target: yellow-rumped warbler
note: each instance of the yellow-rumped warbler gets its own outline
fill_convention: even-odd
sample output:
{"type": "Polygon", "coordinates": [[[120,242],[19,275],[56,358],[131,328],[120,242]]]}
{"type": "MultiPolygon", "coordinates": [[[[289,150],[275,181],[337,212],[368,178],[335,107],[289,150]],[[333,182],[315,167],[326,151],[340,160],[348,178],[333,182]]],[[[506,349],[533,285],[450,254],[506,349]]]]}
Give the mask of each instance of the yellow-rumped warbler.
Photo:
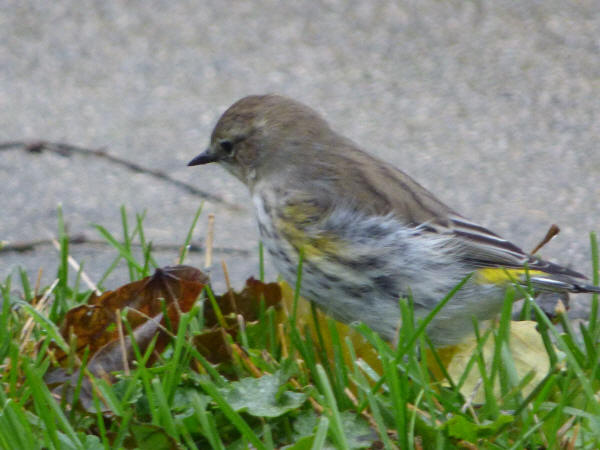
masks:
{"type": "Polygon", "coordinates": [[[399,325],[399,296],[413,296],[417,317],[425,315],[471,272],[475,274],[437,315],[428,328],[428,334],[438,346],[455,343],[472,329],[471,318],[490,319],[500,310],[507,284],[514,278],[524,279],[527,265],[531,284],[539,290],[575,292],[600,292],[599,288],[586,284],[584,275],[527,254],[518,247],[481,226],[462,217],[401,171],[367,154],[351,141],[333,131],[322,117],[309,107],[279,95],[245,96],[224,113],[213,130],[209,147],[190,162],[189,166],[217,162],[248,186],[255,206],[261,238],[283,278],[291,284],[295,282],[299,253],[303,249],[302,294],[335,318],[346,323],[362,321],[387,339],[392,339],[399,325]]]}

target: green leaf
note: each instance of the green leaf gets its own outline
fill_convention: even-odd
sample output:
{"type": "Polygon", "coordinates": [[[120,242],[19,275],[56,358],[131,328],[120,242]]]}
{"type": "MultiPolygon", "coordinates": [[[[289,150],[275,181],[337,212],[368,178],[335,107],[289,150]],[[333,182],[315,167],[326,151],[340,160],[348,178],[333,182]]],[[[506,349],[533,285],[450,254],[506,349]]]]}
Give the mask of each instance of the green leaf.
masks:
{"type": "Polygon", "coordinates": [[[86,450],[104,450],[104,446],[99,437],[95,435],[85,435],[82,433],[78,433],[81,439],[83,445],[86,450]]]}
{"type": "Polygon", "coordinates": [[[171,411],[175,414],[180,418],[188,417],[194,414],[194,408],[190,400],[193,395],[198,395],[203,398],[205,402],[209,401],[210,397],[201,394],[199,390],[194,388],[186,387],[180,387],[176,389],[171,406],[171,411]]]}
{"type": "Polygon", "coordinates": [[[175,449],[180,448],[175,440],[161,427],[149,424],[132,424],[131,430],[135,439],[137,447],[141,449],[175,449]]]}
{"type": "Polygon", "coordinates": [[[344,411],[340,413],[343,428],[349,448],[354,449],[370,448],[374,441],[378,439],[378,437],[375,431],[371,429],[365,419],[361,416],[349,411],[344,411]]]}
{"type": "MultiPolygon", "coordinates": [[[[376,434],[362,417],[350,411],[343,411],[340,414],[342,428],[347,440],[349,449],[355,449],[370,448],[375,440],[379,440],[376,434]]],[[[316,429],[320,419],[314,411],[311,410],[299,415],[294,422],[293,426],[294,432],[294,440],[295,444],[284,448],[288,450],[301,450],[305,448],[311,448],[315,437],[316,429]]],[[[323,449],[334,449],[337,447],[328,439],[323,449]]]]}
{"type": "Polygon", "coordinates": [[[125,404],[136,404],[140,398],[144,395],[141,380],[137,379],[125,378],[120,379],[112,385],[112,388],[116,397],[121,400],[121,403],[125,402],[125,404]]]}
{"type": "Polygon", "coordinates": [[[479,424],[472,422],[464,416],[459,415],[452,418],[445,424],[445,427],[449,435],[449,436],[471,442],[476,442],[478,439],[494,435],[500,428],[506,424],[514,421],[514,417],[507,415],[501,415],[494,421],[489,421],[479,424]]]}
{"type": "MultiPolygon", "coordinates": [[[[316,439],[315,434],[311,436],[306,436],[297,440],[293,444],[282,447],[282,450],[311,450],[315,448],[315,441],[316,439]]],[[[327,442],[321,446],[318,446],[319,450],[336,450],[335,446],[329,442],[327,442]]]]}
{"type": "Polygon", "coordinates": [[[316,426],[317,426],[319,418],[314,411],[315,410],[310,409],[298,415],[294,421],[293,426],[294,431],[294,435],[297,441],[301,437],[312,436],[314,435],[316,426]]]}
{"type": "Polygon", "coordinates": [[[286,390],[280,393],[280,387],[286,383],[278,373],[271,375],[265,375],[260,378],[244,378],[237,382],[233,382],[228,386],[219,390],[227,401],[235,411],[239,412],[243,411],[254,416],[261,417],[278,417],[301,406],[307,398],[307,394],[292,392],[286,390]]]}

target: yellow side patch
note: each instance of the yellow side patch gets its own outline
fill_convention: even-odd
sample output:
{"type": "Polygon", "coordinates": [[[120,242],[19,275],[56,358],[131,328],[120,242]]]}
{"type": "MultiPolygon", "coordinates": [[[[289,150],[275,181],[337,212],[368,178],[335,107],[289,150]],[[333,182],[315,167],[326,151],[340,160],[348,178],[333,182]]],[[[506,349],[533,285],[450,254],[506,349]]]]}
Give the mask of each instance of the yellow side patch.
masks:
{"type": "Polygon", "coordinates": [[[310,234],[306,233],[306,228],[318,219],[320,211],[317,207],[308,203],[299,203],[296,205],[289,205],[284,208],[280,217],[275,219],[275,226],[298,252],[303,247],[305,256],[320,257],[330,254],[335,254],[340,250],[342,243],[338,237],[330,233],[310,234]]]}
{"type": "Polygon", "coordinates": [[[544,272],[537,270],[514,269],[502,268],[484,268],[476,271],[474,279],[478,284],[503,284],[514,280],[525,279],[527,272],[531,276],[544,274],[544,272]]]}

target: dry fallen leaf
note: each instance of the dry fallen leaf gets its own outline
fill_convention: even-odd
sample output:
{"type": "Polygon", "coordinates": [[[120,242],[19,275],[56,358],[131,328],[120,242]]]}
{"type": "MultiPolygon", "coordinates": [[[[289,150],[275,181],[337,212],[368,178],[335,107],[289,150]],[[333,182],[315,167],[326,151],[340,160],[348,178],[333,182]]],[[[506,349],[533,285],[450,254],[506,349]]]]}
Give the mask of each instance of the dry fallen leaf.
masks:
{"type": "MultiPolygon", "coordinates": [[[[187,266],[176,266],[159,269],[152,276],[91,298],[88,304],[77,307],[68,312],[60,330],[68,343],[73,335],[77,338],[76,355],[81,358],[86,348],[90,349],[87,371],[94,376],[114,381],[113,372],[121,371],[133,364],[135,356],[130,336],[126,334],[120,338],[117,325],[118,311],[124,311],[127,320],[133,329],[133,336],[140,351],[144,353],[153,339],[157,338],[150,364],[169,342],[171,336],[166,330],[170,327],[176,331],[179,321],[179,314],[190,310],[208,280],[200,270],[187,266]]],[[[205,300],[204,311],[206,331],[194,337],[194,343],[205,357],[213,363],[229,361],[231,356],[226,334],[236,337],[238,330],[237,315],[241,315],[247,325],[255,322],[259,316],[261,300],[266,308],[278,305],[281,299],[281,289],[277,283],[266,284],[250,278],[241,292],[230,291],[215,298],[227,325],[225,329],[221,328],[211,302],[205,300]]],[[[50,384],[60,384],[54,390],[55,394],[72,399],[72,388],[80,375],[80,369],[69,375],[63,368],[48,372],[46,380],[50,384]]],[[[94,411],[93,392],[94,387],[89,378],[84,377],[79,398],[82,406],[89,411],[94,411]]],[[[65,366],[68,356],[59,349],[54,348],[57,359],[65,366]]]]}
{"type": "Polygon", "coordinates": [[[194,343],[202,355],[209,361],[215,364],[226,362],[230,360],[231,356],[226,334],[231,335],[234,339],[237,335],[239,326],[237,315],[241,316],[247,325],[253,324],[259,317],[261,301],[264,301],[264,307],[277,307],[281,301],[281,287],[276,283],[264,283],[249,277],[244,288],[241,292],[230,291],[215,298],[226,324],[226,328],[221,327],[211,303],[207,300],[204,305],[204,317],[206,330],[201,334],[194,336],[194,343]]]}
{"type": "MultiPolygon", "coordinates": [[[[87,305],[82,305],[71,310],[67,313],[61,329],[63,336],[67,342],[71,342],[74,335],[77,339],[76,354],[81,359],[86,347],[90,349],[87,371],[97,377],[109,377],[112,372],[123,370],[133,364],[135,357],[130,335],[124,335],[120,341],[117,323],[117,311],[124,311],[131,327],[137,345],[142,355],[155,336],[157,337],[153,355],[161,352],[170,340],[170,335],[166,330],[170,327],[176,331],[181,314],[190,310],[209,279],[199,270],[189,266],[180,265],[156,269],[154,274],[139,281],[127,284],[114,291],[108,291],[100,296],[93,296],[87,305]]],[[[61,368],[48,373],[46,380],[50,384],[69,382],[72,387],[79,377],[80,369],[69,375],[61,368]]],[[[87,377],[83,380],[80,399],[86,410],[92,408],[92,385],[87,377]]],[[[54,348],[57,359],[64,365],[67,361],[67,355],[59,349],[54,348]]],[[[58,386],[54,393],[72,395],[69,387],[63,392],[64,386],[58,386]]]]}
{"type": "MultiPolygon", "coordinates": [[[[189,310],[208,281],[207,276],[199,270],[190,266],[179,265],[158,268],[152,276],[124,285],[113,291],[106,291],[101,296],[92,295],[87,304],[79,306],[68,311],[61,327],[61,332],[66,341],[70,343],[72,334],[77,337],[77,355],[81,357],[86,347],[90,347],[90,356],[106,344],[118,338],[117,322],[117,310],[126,311],[126,317],[133,330],[150,318],[172,307],[177,311],[185,312],[189,310]]],[[[63,363],[66,355],[56,348],[56,358],[63,363]]],[[[174,315],[174,321],[179,320],[174,315]]]]}
{"type": "MultiPolygon", "coordinates": [[[[282,295],[280,286],[276,283],[264,283],[251,277],[246,282],[244,289],[240,292],[229,291],[222,295],[214,297],[223,316],[231,316],[232,314],[240,314],[248,322],[254,321],[258,319],[260,308],[260,302],[263,298],[265,308],[278,305],[280,303],[282,295]]],[[[206,302],[204,309],[205,326],[212,327],[218,324],[217,318],[210,302],[206,302]]],[[[231,317],[235,322],[235,317],[231,317]]]]}
{"type": "MultiPolygon", "coordinates": [[[[535,372],[533,379],[522,389],[522,395],[527,396],[543,379],[550,369],[550,362],[540,334],[536,329],[536,321],[516,321],[511,323],[510,334],[510,348],[512,356],[519,379],[521,379],[531,371],[535,372]]],[[[451,360],[447,366],[447,370],[452,379],[457,380],[462,376],[468,362],[477,346],[476,337],[470,337],[460,344],[454,347],[451,360]]],[[[470,371],[460,391],[466,398],[472,399],[472,403],[483,403],[485,399],[483,389],[480,385],[481,375],[475,363],[470,371]]],[[[482,350],[483,357],[487,368],[491,367],[494,351],[494,341],[491,337],[486,342],[482,350]]],[[[498,383],[494,386],[496,395],[498,398],[500,394],[498,383]]]]}

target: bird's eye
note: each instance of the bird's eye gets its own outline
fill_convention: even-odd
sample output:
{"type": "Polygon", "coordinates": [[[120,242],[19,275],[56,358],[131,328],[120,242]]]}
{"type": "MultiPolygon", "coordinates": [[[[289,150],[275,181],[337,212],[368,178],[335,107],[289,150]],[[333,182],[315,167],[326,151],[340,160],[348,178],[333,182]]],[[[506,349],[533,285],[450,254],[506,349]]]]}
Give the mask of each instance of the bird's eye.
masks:
{"type": "Polygon", "coordinates": [[[220,146],[223,151],[227,154],[231,154],[233,151],[233,144],[231,141],[225,140],[220,142],[220,146]]]}

